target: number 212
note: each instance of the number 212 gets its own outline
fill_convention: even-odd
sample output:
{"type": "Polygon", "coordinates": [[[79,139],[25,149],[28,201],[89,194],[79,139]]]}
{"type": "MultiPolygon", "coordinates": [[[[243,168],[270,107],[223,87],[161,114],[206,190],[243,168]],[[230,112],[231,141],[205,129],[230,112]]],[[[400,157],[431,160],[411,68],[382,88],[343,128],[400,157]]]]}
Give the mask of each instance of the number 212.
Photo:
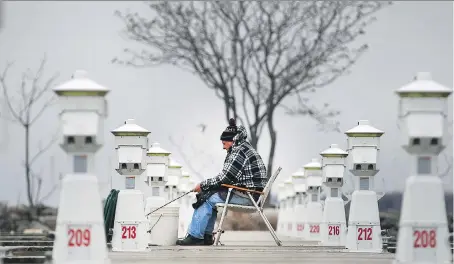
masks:
{"type": "Polygon", "coordinates": [[[372,230],[374,230],[370,227],[366,228],[358,228],[358,235],[357,240],[372,240],[372,230]]]}

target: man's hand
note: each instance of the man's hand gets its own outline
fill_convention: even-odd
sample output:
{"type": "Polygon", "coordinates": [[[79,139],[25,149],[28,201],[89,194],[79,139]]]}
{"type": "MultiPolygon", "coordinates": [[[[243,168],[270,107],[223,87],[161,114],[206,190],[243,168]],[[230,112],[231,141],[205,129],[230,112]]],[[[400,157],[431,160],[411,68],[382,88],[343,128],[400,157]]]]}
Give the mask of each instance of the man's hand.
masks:
{"type": "Polygon", "coordinates": [[[195,192],[200,193],[201,191],[200,183],[198,184],[197,184],[193,190],[195,192]]]}

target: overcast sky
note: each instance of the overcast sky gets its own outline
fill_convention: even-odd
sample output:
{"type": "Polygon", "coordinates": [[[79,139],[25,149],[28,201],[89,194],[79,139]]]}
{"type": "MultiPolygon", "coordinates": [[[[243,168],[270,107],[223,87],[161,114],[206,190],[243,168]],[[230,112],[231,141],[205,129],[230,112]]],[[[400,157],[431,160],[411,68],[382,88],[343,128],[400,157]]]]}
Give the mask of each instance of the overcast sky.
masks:
{"type": "MultiPolygon", "coordinates": [[[[117,127],[128,118],[135,118],[139,125],[151,130],[151,140],[160,142],[161,146],[173,152],[173,156],[184,165],[188,165],[179,152],[183,151],[191,160],[193,167],[200,170],[205,177],[212,177],[220,170],[225,154],[219,141],[219,135],[226,126],[222,102],[197,77],[170,66],[151,69],[134,69],[111,64],[111,58],[122,54],[122,50],[131,45],[121,34],[122,22],[113,15],[115,10],[139,10],[146,7],[142,2],[121,2],[117,1],[95,2],[86,1],[78,2],[61,1],[43,2],[8,1],[4,7],[3,28],[0,32],[0,70],[10,61],[15,61],[9,80],[13,90],[18,85],[21,72],[28,67],[36,70],[42,57],[47,53],[46,77],[59,72],[57,84],[67,80],[76,69],[85,69],[93,80],[111,89],[111,93],[107,96],[109,103],[109,116],[105,123],[106,144],[98,154],[96,164],[103,197],[109,193],[111,175],[113,188],[118,188],[123,181],[112,168],[113,138],[109,131],[117,127]],[[201,134],[196,126],[200,123],[208,125],[205,133],[201,134]],[[173,137],[179,147],[169,141],[169,136],[173,137]]],[[[396,125],[397,98],[393,91],[409,82],[418,71],[430,71],[435,80],[449,87],[453,86],[453,14],[452,2],[398,2],[378,14],[376,22],[368,28],[366,36],[360,41],[369,43],[370,49],[352,69],[352,73],[317,92],[314,100],[329,103],[343,113],[338,117],[343,131],[354,127],[359,119],[369,119],[372,125],[385,131],[382,141],[379,166],[380,170],[376,177],[377,188],[388,190],[403,190],[409,170],[409,158],[399,145],[399,131],[396,125]]],[[[346,140],[344,133],[319,133],[313,120],[302,117],[294,118],[279,112],[275,118],[279,139],[274,163],[283,167],[280,180],[285,179],[333,143],[337,143],[345,150],[346,140]]],[[[0,200],[25,202],[25,183],[22,166],[24,142],[23,132],[18,125],[5,125],[3,121],[0,134],[3,142],[0,163],[2,167],[0,189],[0,200]]],[[[56,146],[35,162],[35,170],[43,175],[46,193],[58,180],[58,174],[63,171],[66,160],[61,149],[56,146]]],[[[32,128],[33,151],[37,151],[39,140],[49,140],[57,125],[57,112],[55,108],[50,108],[32,128]]],[[[259,149],[266,157],[268,140],[264,138],[260,143],[259,149]]],[[[445,180],[447,189],[452,189],[452,173],[445,180]]],[[[58,191],[47,202],[54,205],[58,202],[58,191]]],[[[440,158],[441,169],[446,168],[445,160],[440,158]]],[[[452,99],[450,99],[450,117],[452,120],[452,99]]],[[[452,157],[452,143],[447,150],[452,157]]]]}

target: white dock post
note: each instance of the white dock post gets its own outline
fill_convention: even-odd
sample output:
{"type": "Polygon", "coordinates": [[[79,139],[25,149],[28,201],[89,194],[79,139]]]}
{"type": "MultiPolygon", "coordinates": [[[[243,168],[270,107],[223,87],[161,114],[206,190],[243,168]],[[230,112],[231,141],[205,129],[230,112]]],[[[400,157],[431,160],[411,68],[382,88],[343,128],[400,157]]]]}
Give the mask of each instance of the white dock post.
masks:
{"type": "Polygon", "coordinates": [[[306,184],[307,180],[303,168],[299,168],[296,172],[292,174],[292,182],[294,183],[295,199],[295,207],[294,211],[295,211],[294,215],[295,219],[294,224],[295,222],[294,234],[293,236],[305,239],[304,238],[304,229],[307,217],[306,213],[307,199],[307,189],[306,184]]]}
{"type": "Polygon", "coordinates": [[[293,202],[294,202],[293,198],[295,194],[294,191],[294,187],[291,176],[288,179],[284,181],[285,191],[285,197],[284,202],[285,200],[284,219],[285,227],[284,232],[284,236],[291,236],[294,228],[294,206],[293,202]]]}
{"type": "Polygon", "coordinates": [[[354,183],[355,189],[352,195],[349,215],[347,237],[347,248],[352,252],[382,252],[382,241],[381,230],[378,206],[378,199],[380,198],[374,190],[374,176],[378,173],[377,160],[379,149],[379,141],[384,132],[371,126],[368,120],[360,120],[357,126],[345,132],[348,138],[348,167],[350,171],[355,177],[354,183]]]}
{"type": "MultiPolygon", "coordinates": [[[[193,211],[192,204],[192,197],[188,194],[179,200],[180,207],[179,218],[179,224],[178,237],[181,238],[186,236],[188,227],[190,222],[192,218],[193,211]]],[[[181,195],[191,190],[194,186],[190,186],[190,174],[186,171],[182,170],[182,171],[178,187],[178,195],[181,195]]]]}
{"type": "Polygon", "coordinates": [[[89,264],[109,263],[102,210],[102,203],[99,191],[98,180],[95,174],[95,154],[103,146],[103,119],[107,117],[107,104],[105,97],[109,90],[88,78],[85,71],[79,70],[74,73],[72,79],[55,88],[54,92],[58,95],[60,108],[60,146],[68,154],[68,171],[62,182],[56,228],[56,233],[52,253],[53,263],[58,264],[80,263],[89,264]]]}
{"type": "Polygon", "coordinates": [[[276,232],[279,236],[284,234],[285,226],[284,220],[285,214],[284,216],[285,204],[285,199],[284,201],[285,193],[285,184],[281,181],[278,185],[278,192],[277,196],[278,202],[278,216],[277,223],[276,232]]]}
{"type": "Polygon", "coordinates": [[[348,155],[348,153],[339,148],[338,144],[332,144],[329,148],[321,152],[322,160],[323,180],[326,190],[327,196],[325,200],[323,214],[323,218],[321,226],[321,241],[323,246],[346,246],[346,239],[347,229],[345,211],[344,202],[342,198],[342,193],[343,179],[345,168],[345,159],[348,155]]]}
{"type": "MultiPolygon", "coordinates": [[[[174,199],[178,197],[178,188],[179,184],[182,174],[182,165],[177,162],[171,157],[170,158],[168,169],[168,182],[167,182],[165,187],[165,191],[167,194],[167,199],[170,200],[174,199]]],[[[179,201],[175,201],[175,204],[179,204],[179,201]]]]}
{"type": "Polygon", "coordinates": [[[119,174],[125,176],[125,184],[123,189],[119,191],[116,206],[114,226],[112,240],[112,251],[120,251],[129,252],[146,251],[148,248],[148,235],[149,223],[144,214],[144,195],[142,191],[147,185],[141,180],[140,175],[146,170],[146,157],[149,131],[137,125],[134,119],[128,119],[123,123],[125,124],[110,132],[115,136],[115,147],[117,155],[116,170],[119,174]]]}
{"type": "Polygon", "coordinates": [[[303,232],[304,239],[311,241],[320,241],[320,225],[322,221],[323,209],[320,199],[320,196],[322,184],[322,167],[318,159],[314,159],[309,163],[304,166],[304,172],[306,179],[307,177],[306,183],[308,200],[305,211],[306,213],[305,224],[303,232]]]}
{"type": "Polygon", "coordinates": [[[452,92],[451,88],[444,87],[432,80],[430,73],[426,72],[419,72],[414,81],[404,86],[396,91],[400,98],[399,105],[399,119],[402,132],[402,146],[408,154],[412,155],[411,174],[407,180],[402,202],[395,262],[397,264],[415,264],[419,263],[432,264],[451,263],[452,255],[450,250],[449,235],[442,180],[438,177],[437,164],[438,155],[445,147],[444,142],[446,138],[447,120],[447,99],[452,92]]]}
{"type": "Polygon", "coordinates": [[[169,246],[174,245],[178,238],[178,233],[179,205],[176,203],[172,203],[149,215],[148,214],[159,207],[165,204],[168,200],[166,189],[165,187],[169,180],[169,176],[170,152],[160,147],[160,144],[155,142],[147,152],[148,159],[147,163],[147,182],[152,189],[151,196],[147,198],[145,212],[150,223],[149,245],[169,246]]]}

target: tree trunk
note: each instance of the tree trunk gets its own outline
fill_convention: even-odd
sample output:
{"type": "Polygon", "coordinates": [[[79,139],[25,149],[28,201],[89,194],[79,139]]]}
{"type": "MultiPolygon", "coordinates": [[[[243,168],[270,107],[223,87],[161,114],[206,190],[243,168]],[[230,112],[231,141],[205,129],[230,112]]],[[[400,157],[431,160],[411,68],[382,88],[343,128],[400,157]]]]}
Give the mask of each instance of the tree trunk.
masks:
{"type": "Polygon", "coordinates": [[[259,139],[258,135],[258,131],[257,127],[253,126],[250,126],[249,129],[249,134],[250,142],[254,149],[258,150],[258,139],[259,139]]]}
{"type": "Polygon", "coordinates": [[[31,181],[31,177],[30,158],[30,127],[28,124],[24,126],[25,132],[25,171],[27,190],[27,197],[29,205],[30,212],[29,216],[31,221],[35,216],[34,213],[34,204],[32,186],[31,181]]]}
{"type": "Polygon", "coordinates": [[[272,170],[273,168],[274,158],[276,146],[277,133],[275,129],[274,130],[273,113],[271,113],[268,119],[268,123],[267,121],[270,138],[270,142],[269,157],[267,167],[267,174],[268,178],[270,178],[273,172],[272,170]]]}
{"type": "MultiPolygon", "coordinates": [[[[267,176],[269,180],[270,178],[273,173],[273,168],[274,158],[276,146],[277,133],[275,129],[274,128],[274,121],[273,119],[274,109],[270,107],[267,121],[269,134],[270,136],[270,142],[269,155],[267,167],[267,176]]],[[[269,195],[266,201],[264,206],[266,207],[270,207],[270,198],[271,196],[269,195]]]]}

